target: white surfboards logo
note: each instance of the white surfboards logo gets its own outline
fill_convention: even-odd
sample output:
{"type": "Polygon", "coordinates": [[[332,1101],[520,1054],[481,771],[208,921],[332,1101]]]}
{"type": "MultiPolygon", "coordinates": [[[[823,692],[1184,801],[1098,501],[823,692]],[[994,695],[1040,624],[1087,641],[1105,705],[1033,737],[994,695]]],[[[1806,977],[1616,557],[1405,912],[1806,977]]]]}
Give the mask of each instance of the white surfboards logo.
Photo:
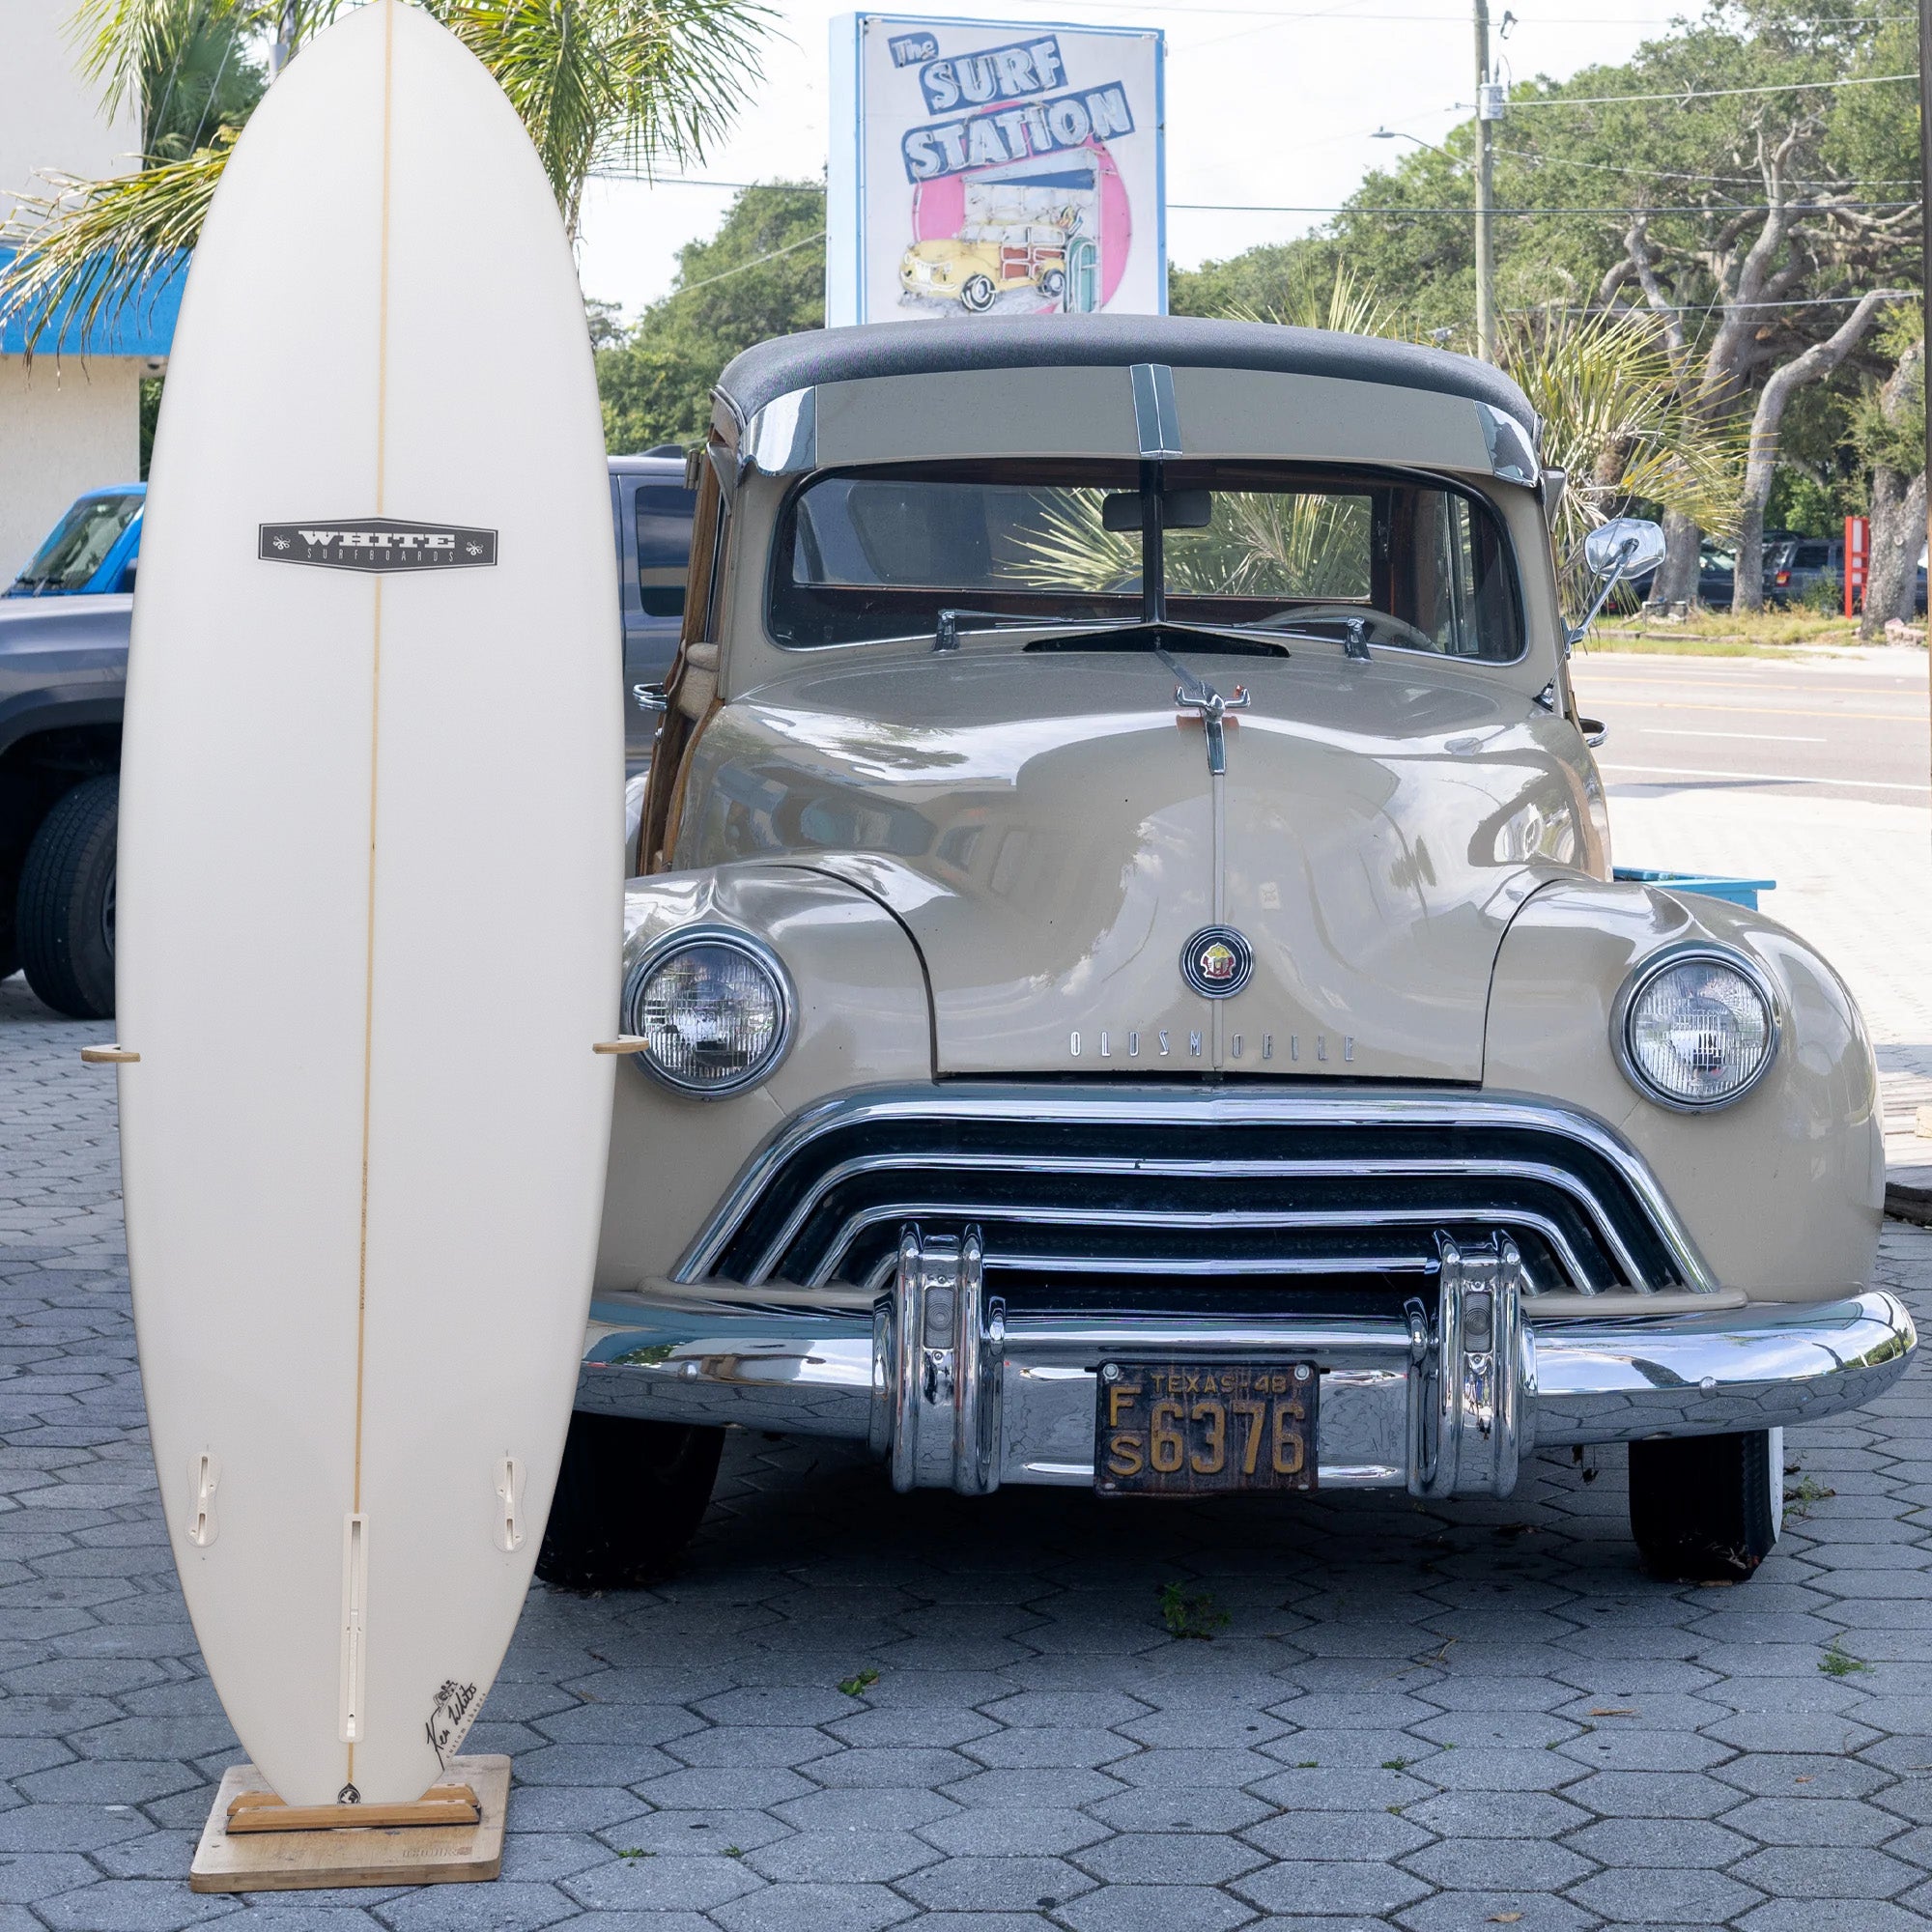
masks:
{"type": "Polygon", "coordinates": [[[494,566],[497,562],[497,530],[378,517],[260,526],[258,554],[263,560],[372,572],[420,572],[450,568],[494,566]]]}

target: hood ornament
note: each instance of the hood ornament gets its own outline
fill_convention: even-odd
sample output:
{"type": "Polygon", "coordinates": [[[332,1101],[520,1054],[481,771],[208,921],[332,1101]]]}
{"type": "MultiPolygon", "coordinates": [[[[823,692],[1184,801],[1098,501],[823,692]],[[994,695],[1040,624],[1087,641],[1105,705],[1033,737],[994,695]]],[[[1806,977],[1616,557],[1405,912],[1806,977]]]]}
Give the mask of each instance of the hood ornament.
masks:
{"type": "Polygon", "coordinates": [[[1249,983],[1255,964],[1251,944],[1236,927],[1218,924],[1201,928],[1191,935],[1181,949],[1180,965],[1183,978],[1194,992],[1210,999],[1225,999],[1240,992],[1249,983]]]}
{"type": "Polygon", "coordinates": [[[1209,776],[1225,776],[1226,758],[1223,718],[1227,712],[1247,709],[1252,696],[1244,685],[1236,686],[1232,695],[1224,698],[1214,688],[1163,648],[1156,647],[1156,656],[1179,675],[1175,702],[1177,709],[1196,711],[1201,715],[1206,732],[1209,776]]]}

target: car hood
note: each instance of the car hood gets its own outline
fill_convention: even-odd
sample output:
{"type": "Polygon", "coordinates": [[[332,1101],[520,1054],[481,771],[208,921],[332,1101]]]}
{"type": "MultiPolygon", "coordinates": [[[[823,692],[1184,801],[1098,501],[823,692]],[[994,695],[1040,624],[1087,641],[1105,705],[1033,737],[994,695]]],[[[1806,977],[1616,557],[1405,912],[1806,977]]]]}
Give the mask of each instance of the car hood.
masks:
{"type": "Polygon", "coordinates": [[[785,854],[848,880],[892,909],[916,941],[930,980],[939,1072],[1224,1073],[1479,1080],[1491,973],[1505,925],[1528,894],[1587,856],[1590,770],[1572,728],[1495,677],[1418,660],[1251,659],[1189,653],[1185,662],[1226,695],[1246,683],[1252,706],[1227,723],[1225,778],[1213,781],[1201,721],[1176,709],[1176,673],[1150,653],[981,650],[817,664],[725,705],[699,737],[676,851],[680,867],[785,854]],[[1189,988],[1180,963],[1191,935],[1220,923],[1252,947],[1253,978],[1234,996],[1211,1000],[1189,988]]]}

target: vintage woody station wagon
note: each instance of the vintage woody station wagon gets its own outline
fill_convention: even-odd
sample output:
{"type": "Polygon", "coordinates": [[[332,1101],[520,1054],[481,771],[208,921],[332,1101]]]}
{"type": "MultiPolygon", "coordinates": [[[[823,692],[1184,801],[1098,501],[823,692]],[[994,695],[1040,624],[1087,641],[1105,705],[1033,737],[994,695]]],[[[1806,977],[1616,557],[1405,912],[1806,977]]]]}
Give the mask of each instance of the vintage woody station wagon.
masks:
{"type": "MultiPolygon", "coordinates": [[[[1884,1180],[1874,1061],[1844,985],[1810,947],[1753,911],[1612,880],[1604,793],[1571,693],[1537,420],[1520,390],[1483,363],[1381,341],[1226,322],[1058,318],[817,331],[751,350],[724,372],[705,455],[684,638],[662,708],[628,894],[625,1034],[594,1316],[546,1564],[552,1575],[620,1579],[663,1563],[704,1507],[723,1424],[869,1442],[896,1486],[1082,1485],[1113,1497],[1356,1487],[1434,1498],[1507,1494],[1534,1448],[1629,1442],[1632,1527],[1645,1560],[1672,1577],[1748,1576],[1777,1535],[1781,1426],[1861,1404],[1899,1376],[1916,1339],[1904,1309],[1871,1283],[1884,1180]]],[[[1592,539],[1604,584],[1654,555],[1655,527],[1623,522],[1592,539]]]]}

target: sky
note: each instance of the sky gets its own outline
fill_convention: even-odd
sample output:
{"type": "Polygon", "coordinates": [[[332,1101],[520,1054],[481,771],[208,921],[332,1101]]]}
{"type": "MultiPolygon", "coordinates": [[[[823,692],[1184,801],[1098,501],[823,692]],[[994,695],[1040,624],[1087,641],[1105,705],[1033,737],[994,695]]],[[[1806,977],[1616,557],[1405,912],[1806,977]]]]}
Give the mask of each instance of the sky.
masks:
{"type": "MultiPolygon", "coordinates": [[[[1148,0],[1052,0],[1046,5],[959,5],[893,8],[908,16],[967,16],[1037,27],[1054,22],[1163,29],[1167,36],[1169,252],[1172,265],[1186,268],[1319,227],[1322,214],[1210,212],[1176,206],[1192,202],[1333,207],[1372,169],[1413,148],[1407,139],[1375,140],[1378,127],[1435,143],[1468,114],[1475,82],[1470,9],[1452,0],[1348,0],[1270,6],[1260,0],[1156,5],[1148,0]]],[[[731,134],[689,175],[719,183],[819,178],[826,161],[829,25],[850,7],[826,0],[780,0],[760,79],[753,83],[731,134]]],[[[729,200],[729,189],[676,181],[594,180],[587,187],[581,232],[580,273],[586,295],[617,303],[630,316],[670,290],[678,246],[713,233],[729,200]]],[[[1638,0],[1617,14],[1613,0],[1514,0],[1519,18],[1493,46],[1505,79],[1564,78],[1594,63],[1621,61],[1689,7],[1638,0]]],[[[1493,27],[1505,14],[1503,0],[1491,0],[1493,27]]]]}

